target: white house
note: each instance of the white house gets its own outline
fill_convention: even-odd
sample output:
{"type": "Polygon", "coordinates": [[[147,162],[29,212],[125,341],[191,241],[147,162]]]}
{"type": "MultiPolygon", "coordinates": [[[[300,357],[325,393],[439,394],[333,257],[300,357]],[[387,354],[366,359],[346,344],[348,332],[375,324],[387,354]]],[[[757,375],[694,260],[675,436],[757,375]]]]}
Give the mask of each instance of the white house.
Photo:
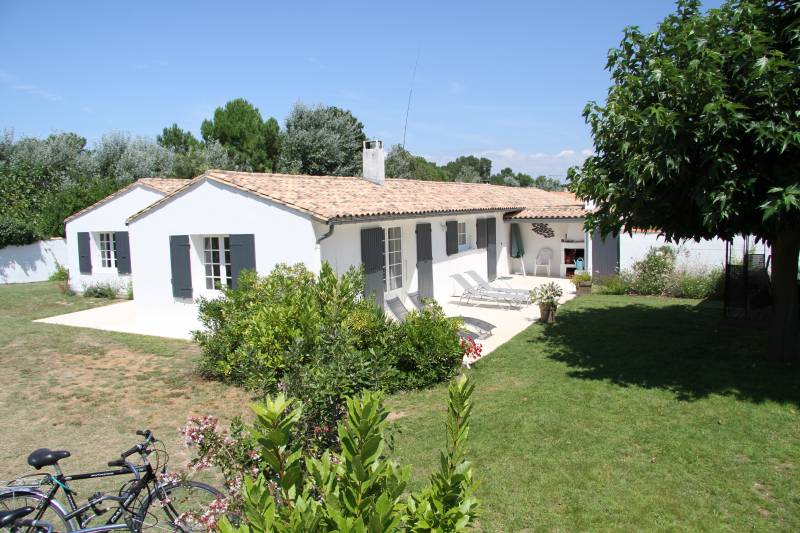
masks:
{"type": "Polygon", "coordinates": [[[482,184],[383,179],[383,151],[379,141],[367,144],[364,155],[365,177],[300,176],[210,170],[128,218],[133,288],[137,303],[144,305],[189,304],[199,297],[215,297],[223,285],[234,286],[241,269],[254,269],[266,275],[279,263],[304,263],[314,271],[326,260],[340,274],[352,266],[365,265],[367,289],[380,300],[396,296],[404,300],[409,293],[441,299],[460,292],[450,275],[474,270],[490,281],[514,268],[510,261],[511,226],[517,223],[519,236],[513,248],[526,250],[518,267],[532,273],[540,249],[551,248],[550,275],[565,276],[577,267],[569,261],[584,257],[583,204],[568,194],[482,184]],[[551,228],[542,235],[532,229],[551,228]]]}
{"type": "Polygon", "coordinates": [[[171,193],[188,181],[179,179],[143,178],[90,206],[66,218],[67,263],[70,274],[70,285],[73,290],[80,292],[87,286],[101,282],[109,282],[122,290],[127,287],[131,272],[131,255],[128,230],[125,222],[127,217],[171,193]]]}

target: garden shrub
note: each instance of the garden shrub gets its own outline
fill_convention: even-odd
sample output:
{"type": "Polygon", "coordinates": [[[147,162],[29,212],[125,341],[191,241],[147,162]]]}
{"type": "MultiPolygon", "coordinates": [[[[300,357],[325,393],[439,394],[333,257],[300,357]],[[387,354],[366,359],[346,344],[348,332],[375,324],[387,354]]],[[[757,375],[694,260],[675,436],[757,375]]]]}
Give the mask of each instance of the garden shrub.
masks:
{"type": "Polygon", "coordinates": [[[445,447],[428,485],[417,490],[409,490],[410,471],[387,458],[386,433],[388,412],[384,407],[382,393],[366,392],[346,400],[346,414],[334,430],[344,444],[340,452],[326,452],[319,457],[309,453],[298,438],[298,428],[306,405],[278,394],[252,406],[255,416],[253,426],[245,428],[237,420],[229,432],[219,430],[214,417],[192,418],[183,433],[188,444],[197,446],[199,456],[189,464],[196,470],[212,465],[220,467],[230,493],[217,498],[203,514],[181,515],[176,525],[198,525],[209,530],[217,528],[224,533],[247,533],[304,531],[466,531],[475,522],[478,508],[471,465],[466,456],[465,444],[469,431],[474,385],[464,376],[449,385],[445,447]],[[228,519],[237,516],[235,527],[228,519]]]}
{"type": "Polygon", "coordinates": [[[49,281],[69,281],[69,272],[67,268],[56,261],[55,266],[55,271],[49,276],[49,281]]]}
{"type": "Polygon", "coordinates": [[[431,300],[422,310],[410,312],[401,323],[393,324],[390,344],[387,348],[386,355],[394,368],[393,376],[386,385],[387,390],[419,388],[449,379],[460,365],[465,351],[460,345],[458,333],[462,325],[461,319],[447,317],[440,306],[431,300]]]}
{"type": "Polygon", "coordinates": [[[721,298],[724,287],[724,274],[722,269],[682,268],[676,266],[677,251],[668,246],[650,249],[644,259],[635,263],[632,269],[623,271],[618,275],[596,279],[596,289],[598,293],[618,295],[628,294],[651,295],[698,299],[707,298],[721,298]]]}
{"type": "Polygon", "coordinates": [[[707,271],[703,270],[695,271],[680,271],[675,273],[673,283],[670,291],[670,295],[680,298],[686,298],[699,299],[712,298],[717,299],[722,297],[724,286],[724,273],[722,269],[713,269],[707,271]]]}
{"type": "Polygon", "coordinates": [[[96,283],[84,286],[83,293],[84,297],[99,298],[116,299],[118,292],[118,288],[110,282],[98,282],[96,283]]]}
{"type": "Polygon", "coordinates": [[[631,291],[631,282],[629,273],[624,272],[617,275],[599,277],[595,281],[595,285],[597,292],[601,294],[620,295],[629,294],[631,291]]]}
{"type": "Polygon", "coordinates": [[[670,289],[675,269],[677,255],[674,249],[668,246],[663,246],[656,248],[651,248],[643,259],[633,264],[630,290],[636,294],[645,295],[666,295],[670,289]]]}
{"type": "Polygon", "coordinates": [[[422,311],[410,313],[402,323],[392,322],[370,301],[363,298],[363,273],[354,267],[339,278],[326,262],[317,276],[302,265],[279,265],[267,276],[259,277],[253,272],[242,272],[236,289],[224,289],[221,298],[200,300],[200,320],[206,329],[193,333],[202,350],[200,370],[206,376],[241,385],[266,395],[280,391],[302,401],[306,408],[296,424],[308,450],[316,454],[339,445],[335,425],[345,413],[345,398],[367,390],[392,390],[422,387],[449,379],[461,365],[464,350],[460,345],[457,333],[461,325],[459,320],[446,317],[439,305],[431,304],[422,311]]]}

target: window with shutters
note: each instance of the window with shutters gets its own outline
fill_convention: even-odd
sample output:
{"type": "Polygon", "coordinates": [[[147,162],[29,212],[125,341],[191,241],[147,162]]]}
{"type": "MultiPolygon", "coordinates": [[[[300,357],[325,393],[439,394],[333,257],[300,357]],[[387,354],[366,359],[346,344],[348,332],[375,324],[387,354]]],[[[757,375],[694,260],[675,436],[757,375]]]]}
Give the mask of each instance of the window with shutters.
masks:
{"type": "Polygon", "coordinates": [[[99,245],[101,267],[107,269],[115,269],[117,266],[117,251],[115,234],[112,232],[101,232],[98,239],[99,245]]]}
{"type": "Polygon", "coordinates": [[[458,243],[459,251],[463,251],[469,248],[467,237],[467,226],[466,222],[458,222],[457,226],[458,234],[458,243]]]}
{"type": "Polygon", "coordinates": [[[401,227],[390,227],[386,229],[386,258],[384,270],[384,279],[386,290],[390,291],[398,289],[402,287],[402,258],[401,227]]]}
{"type": "Polygon", "coordinates": [[[205,236],[203,239],[204,247],[203,254],[205,273],[206,289],[213,290],[220,290],[223,284],[228,287],[232,287],[231,266],[230,240],[228,236],[205,236]]]}

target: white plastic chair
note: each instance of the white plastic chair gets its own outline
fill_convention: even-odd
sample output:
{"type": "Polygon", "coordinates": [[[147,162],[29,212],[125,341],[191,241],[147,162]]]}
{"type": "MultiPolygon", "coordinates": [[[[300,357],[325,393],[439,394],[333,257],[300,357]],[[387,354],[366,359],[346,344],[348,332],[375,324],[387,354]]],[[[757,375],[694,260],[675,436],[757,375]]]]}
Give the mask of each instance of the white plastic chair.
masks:
{"type": "Polygon", "coordinates": [[[551,275],[551,266],[553,255],[553,250],[550,248],[542,248],[538,253],[535,259],[534,270],[534,275],[538,274],[538,269],[541,267],[547,269],[547,276],[550,277],[551,275]]]}

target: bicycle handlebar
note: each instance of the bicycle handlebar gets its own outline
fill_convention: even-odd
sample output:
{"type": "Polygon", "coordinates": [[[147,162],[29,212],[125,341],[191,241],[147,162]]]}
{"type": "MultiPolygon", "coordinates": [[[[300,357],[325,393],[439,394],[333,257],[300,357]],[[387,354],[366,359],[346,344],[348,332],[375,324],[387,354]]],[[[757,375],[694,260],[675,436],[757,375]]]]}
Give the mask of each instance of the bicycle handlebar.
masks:
{"type": "Polygon", "coordinates": [[[145,437],[144,442],[140,443],[121,453],[120,459],[107,462],[109,467],[119,467],[126,466],[128,463],[124,460],[128,457],[136,453],[147,453],[147,446],[154,440],[152,432],[148,429],[136,430],[136,435],[145,437]]]}

